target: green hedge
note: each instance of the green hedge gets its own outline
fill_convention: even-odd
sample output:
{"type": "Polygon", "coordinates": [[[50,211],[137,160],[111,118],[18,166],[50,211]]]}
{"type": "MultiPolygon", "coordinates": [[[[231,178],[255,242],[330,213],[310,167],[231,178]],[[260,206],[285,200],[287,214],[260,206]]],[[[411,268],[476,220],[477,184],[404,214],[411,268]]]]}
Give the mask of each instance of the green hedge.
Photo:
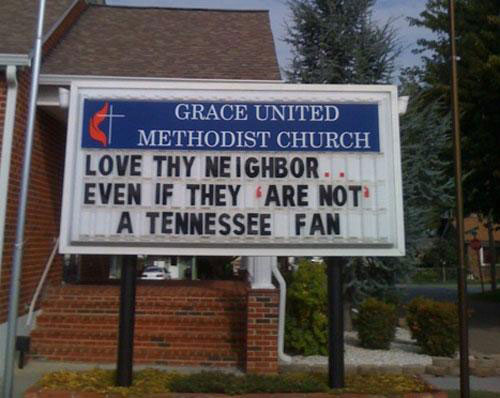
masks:
{"type": "Polygon", "coordinates": [[[327,290],[326,269],[323,263],[314,263],[304,260],[299,263],[298,270],[290,275],[287,291],[287,309],[285,343],[286,351],[293,354],[310,355],[326,355],[328,351],[328,341],[327,290]]]}
{"type": "Polygon", "coordinates": [[[396,309],[394,305],[385,303],[374,298],[367,298],[360,306],[356,324],[357,326],[359,340],[362,347],[373,349],[389,349],[391,341],[394,339],[397,322],[396,309]]]}
{"type": "Polygon", "coordinates": [[[408,304],[407,309],[407,322],[413,337],[424,353],[434,356],[452,356],[456,353],[459,342],[459,329],[457,309],[455,304],[447,302],[440,302],[424,298],[417,298],[408,304]]]}

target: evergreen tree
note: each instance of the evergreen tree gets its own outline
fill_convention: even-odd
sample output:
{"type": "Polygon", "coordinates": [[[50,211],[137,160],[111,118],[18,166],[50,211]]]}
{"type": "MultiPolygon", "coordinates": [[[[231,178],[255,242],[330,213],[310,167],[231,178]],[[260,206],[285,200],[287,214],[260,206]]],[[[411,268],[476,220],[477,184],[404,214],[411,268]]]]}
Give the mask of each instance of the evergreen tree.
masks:
{"type": "MultiPolygon", "coordinates": [[[[500,2],[496,0],[457,0],[456,12],[458,72],[463,169],[467,177],[463,179],[464,205],[466,214],[475,213],[480,214],[491,231],[492,223],[500,223],[500,134],[500,113],[497,108],[500,101],[500,2]]],[[[450,89],[450,75],[449,71],[450,57],[448,31],[448,0],[428,0],[425,11],[420,14],[420,18],[410,18],[410,22],[414,25],[431,29],[435,34],[435,39],[418,41],[425,65],[417,71],[428,88],[427,101],[432,101],[442,96],[449,105],[450,89]]],[[[492,287],[495,288],[495,269],[492,265],[492,287]]],[[[494,242],[491,238],[490,249],[494,242]]]]}
{"type": "Polygon", "coordinates": [[[286,73],[290,81],[304,83],[359,84],[389,83],[394,69],[394,61],[400,52],[395,33],[390,22],[381,27],[373,22],[371,10],[375,0],[291,0],[289,4],[293,15],[292,25],[288,27],[288,37],[286,41],[294,47],[294,56],[291,69],[286,73]]]}

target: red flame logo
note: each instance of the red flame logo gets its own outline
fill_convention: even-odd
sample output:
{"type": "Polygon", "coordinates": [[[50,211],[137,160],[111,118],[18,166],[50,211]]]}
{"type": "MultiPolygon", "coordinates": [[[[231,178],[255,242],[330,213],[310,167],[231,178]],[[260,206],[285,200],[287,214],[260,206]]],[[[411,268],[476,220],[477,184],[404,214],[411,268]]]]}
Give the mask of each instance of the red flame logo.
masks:
{"type": "Polygon", "coordinates": [[[107,137],[105,133],[99,128],[99,126],[105,118],[108,111],[109,105],[107,101],[102,108],[94,114],[89,123],[89,134],[92,139],[101,143],[104,147],[107,146],[107,137]]]}

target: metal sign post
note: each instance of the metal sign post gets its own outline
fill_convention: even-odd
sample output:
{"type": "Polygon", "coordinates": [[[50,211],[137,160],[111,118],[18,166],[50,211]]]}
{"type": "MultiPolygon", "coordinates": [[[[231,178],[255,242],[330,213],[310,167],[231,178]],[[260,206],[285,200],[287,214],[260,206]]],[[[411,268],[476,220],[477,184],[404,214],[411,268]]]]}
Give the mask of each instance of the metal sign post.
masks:
{"type": "Polygon", "coordinates": [[[117,369],[117,386],[128,387],[132,384],[133,366],[133,356],[135,317],[135,307],[136,287],[137,271],[136,267],[137,263],[137,256],[123,256],[123,261],[121,277],[120,309],[119,320],[119,333],[118,346],[117,369]]]}
{"type": "Polygon", "coordinates": [[[32,151],[36,110],[36,103],[38,92],[38,87],[39,73],[42,55],[42,46],[43,24],[46,1],[40,0],[39,3],[37,27],[30,93],[27,125],[26,125],[24,154],[17,217],[16,238],[14,248],[13,260],[10,289],[9,294],[9,304],[7,326],[7,335],[5,353],[5,365],[3,381],[3,398],[10,398],[12,394],[15,347],[21,274],[23,252],[24,246],[24,235],[25,225],[32,151]]]}
{"type": "Polygon", "coordinates": [[[345,259],[341,257],[327,257],[325,259],[327,266],[328,312],[328,323],[329,367],[328,378],[330,388],[343,388],[345,384],[344,369],[344,336],[343,307],[342,292],[343,288],[342,279],[343,267],[345,263],[345,259]]]}
{"type": "Polygon", "coordinates": [[[450,45],[451,55],[451,93],[453,132],[453,136],[455,167],[456,207],[455,217],[457,225],[457,252],[459,261],[458,268],[458,287],[459,309],[460,341],[460,386],[461,398],[468,398],[470,394],[468,346],[468,315],[465,255],[464,228],[463,205],[462,178],[461,145],[459,114],[458,83],[456,57],[455,17],[455,0],[449,0],[450,45]]]}

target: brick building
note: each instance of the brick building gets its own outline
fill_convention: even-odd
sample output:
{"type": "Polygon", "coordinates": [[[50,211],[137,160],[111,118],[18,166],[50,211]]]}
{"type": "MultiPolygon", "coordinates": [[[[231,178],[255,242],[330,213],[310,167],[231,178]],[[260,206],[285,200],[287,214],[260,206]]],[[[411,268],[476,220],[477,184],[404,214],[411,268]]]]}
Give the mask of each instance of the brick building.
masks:
{"type": "MultiPolygon", "coordinates": [[[[63,280],[63,257],[57,253],[52,263],[41,299],[35,303],[38,316],[34,330],[26,325],[27,311],[58,237],[63,181],[67,114],[60,106],[59,89],[67,89],[73,79],[112,78],[121,81],[132,79],[188,79],[279,80],[280,76],[267,11],[237,11],[135,8],[99,6],[83,0],[47,0],[42,64],[29,192],[19,308],[18,335],[32,334],[32,357],[51,360],[115,362],[119,286],[106,284],[65,284],[63,280]]],[[[161,286],[139,285],[137,295],[136,338],[134,358],[136,362],[179,365],[239,366],[255,372],[273,372],[277,370],[278,291],[271,285],[270,266],[262,272],[252,272],[261,266],[250,259],[250,281],[173,281],[161,286]]],[[[0,121],[2,128],[0,170],[0,350],[4,350],[9,286],[15,237],[17,208],[23,158],[23,145],[29,94],[33,34],[36,21],[36,2],[29,0],[3,0],[0,4],[0,121]]],[[[95,276],[102,266],[82,268],[95,276]]],[[[88,263],[107,262],[106,257],[88,263]]]]}

